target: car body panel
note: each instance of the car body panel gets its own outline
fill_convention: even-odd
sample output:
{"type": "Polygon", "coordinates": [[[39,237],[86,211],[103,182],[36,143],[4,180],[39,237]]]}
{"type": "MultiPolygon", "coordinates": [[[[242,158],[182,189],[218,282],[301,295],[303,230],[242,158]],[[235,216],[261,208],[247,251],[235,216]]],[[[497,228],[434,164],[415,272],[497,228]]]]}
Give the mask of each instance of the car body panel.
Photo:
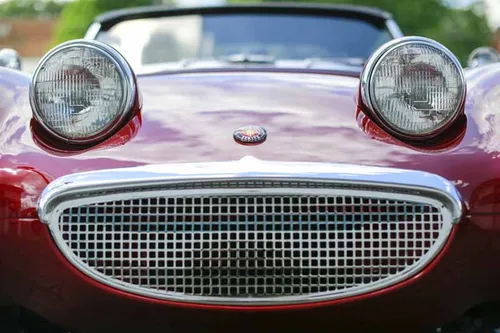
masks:
{"type": "Polygon", "coordinates": [[[453,182],[458,188],[467,206],[472,212],[483,213],[500,212],[491,196],[484,198],[497,177],[496,157],[500,149],[496,132],[498,120],[494,110],[496,101],[500,98],[494,87],[500,67],[495,65],[469,72],[469,94],[465,105],[467,121],[462,136],[446,145],[417,147],[397,140],[360,118],[357,103],[358,78],[331,74],[278,73],[262,71],[240,73],[218,71],[211,73],[150,75],[137,78],[139,88],[145,101],[143,109],[118,134],[96,146],[82,151],[54,151],[43,145],[31,131],[31,110],[26,100],[29,82],[20,83],[24,76],[11,72],[11,81],[3,80],[2,99],[4,104],[0,116],[4,127],[0,133],[0,167],[12,168],[27,167],[36,169],[51,179],[77,172],[152,164],[227,161],[249,156],[264,160],[283,161],[346,163],[419,170],[437,174],[453,182]],[[268,131],[268,138],[263,144],[255,146],[238,145],[232,138],[233,132],[244,125],[261,125],[268,131]],[[479,166],[482,172],[472,172],[479,166]]]}
{"type": "Polygon", "coordinates": [[[219,70],[196,73],[179,73],[138,76],[138,84],[144,102],[142,108],[118,134],[96,146],[80,151],[54,149],[35,131],[28,99],[29,77],[1,69],[0,83],[0,213],[0,271],[10,274],[0,274],[0,292],[13,300],[60,324],[95,331],[123,330],[130,331],[195,330],[216,331],[221,328],[241,330],[242,319],[248,331],[264,329],[284,330],[329,329],[334,322],[335,328],[355,330],[370,325],[375,329],[388,324],[427,327],[453,319],[475,304],[500,297],[498,256],[500,252],[500,184],[497,158],[500,150],[498,105],[500,101],[500,65],[491,65],[467,72],[468,94],[465,107],[466,121],[458,131],[462,134],[444,144],[417,146],[398,141],[384,132],[366,117],[357,104],[359,78],[341,73],[313,73],[296,70],[283,73],[259,69],[238,72],[219,70]],[[437,174],[453,182],[461,194],[465,205],[464,215],[445,248],[434,262],[420,273],[405,282],[377,292],[338,301],[289,307],[253,308],[244,309],[181,304],[149,299],[115,290],[97,283],[71,266],[54,245],[48,230],[33,214],[41,190],[54,179],[75,172],[156,164],[239,160],[246,156],[275,161],[346,163],[419,170],[437,174]],[[266,128],[269,137],[263,144],[243,147],[232,139],[233,130],[245,125],[259,125],[266,128]],[[123,321],[129,317],[141,317],[140,321],[123,321]]]}

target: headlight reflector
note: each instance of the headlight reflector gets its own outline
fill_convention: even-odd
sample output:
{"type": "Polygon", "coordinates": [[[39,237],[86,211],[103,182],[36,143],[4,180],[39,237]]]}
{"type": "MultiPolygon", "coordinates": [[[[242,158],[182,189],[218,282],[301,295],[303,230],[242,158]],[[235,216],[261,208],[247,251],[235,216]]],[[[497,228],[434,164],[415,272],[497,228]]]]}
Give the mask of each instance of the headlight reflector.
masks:
{"type": "Polygon", "coordinates": [[[42,59],[34,73],[30,90],[32,108],[36,119],[50,132],[56,136],[65,140],[78,143],[85,143],[98,140],[113,130],[120,121],[131,108],[134,100],[135,88],[133,73],[126,61],[118,52],[107,45],[95,41],[77,40],[62,44],[51,51],[42,59]]]}
{"type": "Polygon", "coordinates": [[[452,122],[460,113],[460,109],[465,97],[465,82],[462,68],[454,55],[442,45],[432,40],[419,37],[406,37],[391,42],[383,46],[375,53],[367,64],[362,76],[362,90],[365,100],[383,123],[391,129],[405,136],[416,137],[426,137],[437,132],[452,122]]]}

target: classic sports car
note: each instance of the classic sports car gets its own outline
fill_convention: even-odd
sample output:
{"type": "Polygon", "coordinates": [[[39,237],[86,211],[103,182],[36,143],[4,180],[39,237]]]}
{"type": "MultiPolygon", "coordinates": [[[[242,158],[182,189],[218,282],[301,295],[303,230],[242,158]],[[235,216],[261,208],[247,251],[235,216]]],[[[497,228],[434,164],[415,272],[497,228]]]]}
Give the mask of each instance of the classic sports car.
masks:
{"type": "Polygon", "coordinates": [[[5,316],[2,332],[64,331],[81,332],[298,332],[409,331],[491,331],[500,326],[500,98],[500,65],[491,64],[464,71],[455,56],[439,42],[420,37],[404,37],[389,14],[375,9],[345,6],[240,5],[193,8],[149,7],[116,11],[98,17],[84,39],[61,44],[44,56],[31,78],[19,72],[2,68],[0,75],[0,291],[5,316]]]}

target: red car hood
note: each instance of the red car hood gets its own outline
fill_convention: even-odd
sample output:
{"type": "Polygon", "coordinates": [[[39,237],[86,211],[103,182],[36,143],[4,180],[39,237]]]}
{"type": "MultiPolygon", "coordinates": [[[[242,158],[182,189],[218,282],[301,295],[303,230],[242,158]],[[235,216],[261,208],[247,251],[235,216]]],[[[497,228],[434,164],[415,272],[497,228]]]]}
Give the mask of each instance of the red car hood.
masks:
{"type": "MultiPolygon", "coordinates": [[[[0,127],[5,126],[0,135],[0,167],[30,166],[53,178],[75,172],[150,164],[238,160],[249,155],[265,160],[285,161],[345,163],[394,167],[427,171],[440,175],[454,182],[468,202],[483,184],[489,188],[498,173],[494,159],[498,152],[493,143],[498,134],[493,132],[492,119],[483,116],[491,112],[486,106],[487,89],[475,82],[477,94],[468,93],[466,134],[457,141],[436,151],[412,148],[390,140],[384,135],[377,139],[363,131],[356,117],[356,99],[359,78],[330,74],[257,72],[216,72],[142,76],[137,79],[143,98],[142,124],[133,137],[124,136],[110,141],[100,147],[79,154],[58,156],[47,152],[34,143],[29,126],[31,116],[25,84],[2,90],[4,107],[11,111],[0,115],[0,127]],[[243,125],[261,125],[268,131],[267,141],[257,146],[243,146],[233,140],[233,132],[243,125]],[[481,172],[471,172],[481,166],[481,172]]],[[[4,88],[9,78],[3,77],[4,88]]],[[[484,74],[477,72],[476,78],[484,74]]]]}
{"type": "Polygon", "coordinates": [[[374,163],[373,158],[359,146],[357,136],[363,136],[355,119],[356,106],[355,95],[358,83],[357,78],[326,75],[251,73],[243,74],[213,73],[165,77],[143,77],[139,83],[144,98],[143,125],[130,149],[136,149],[138,160],[150,163],[215,161],[239,159],[247,155],[269,160],[346,162],[353,162],[352,151],[359,150],[359,163],[374,163]],[[257,146],[243,146],[233,141],[233,132],[243,125],[261,125],[268,131],[267,142],[257,146]]]}

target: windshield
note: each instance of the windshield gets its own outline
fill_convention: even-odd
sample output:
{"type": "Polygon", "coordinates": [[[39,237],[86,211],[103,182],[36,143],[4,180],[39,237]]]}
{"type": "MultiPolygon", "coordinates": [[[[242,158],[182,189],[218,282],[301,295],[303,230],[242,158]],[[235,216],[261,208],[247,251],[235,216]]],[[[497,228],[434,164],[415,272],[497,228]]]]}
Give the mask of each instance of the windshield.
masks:
{"type": "Polygon", "coordinates": [[[118,23],[106,31],[101,31],[96,38],[113,46],[120,51],[135,68],[146,65],[180,61],[187,59],[195,59],[220,58],[237,54],[263,55],[282,60],[299,60],[315,58],[326,59],[344,59],[356,58],[365,59],[379,46],[392,38],[388,30],[371,22],[362,19],[328,16],[309,16],[274,14],[231,14],[213,15],[189,15],[129,20],[118,23]]]}

